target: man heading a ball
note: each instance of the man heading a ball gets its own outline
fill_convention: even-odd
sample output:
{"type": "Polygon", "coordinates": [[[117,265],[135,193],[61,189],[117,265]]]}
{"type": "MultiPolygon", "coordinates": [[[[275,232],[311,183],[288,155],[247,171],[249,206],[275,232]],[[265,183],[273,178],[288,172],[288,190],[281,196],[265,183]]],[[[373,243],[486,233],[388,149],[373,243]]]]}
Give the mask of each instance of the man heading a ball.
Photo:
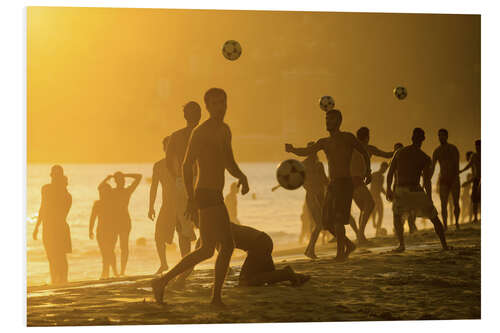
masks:
{"type": "MultiPolygon", "coordinates": [[[[329,132],[331,136],[320,139],[312,145],[304,148],[296,148],[289,144],[285,144],[285,150],[300,156],[308,156],[317,152],[323,149],[328,161],[330,182],[328,186],[327,192],[323,208],[323,226],[337,237],[337,253],[336,260],[341,261],[347,259],[348,255],[355,249],[355,244],[345,235],[345,225],[349,223],[354,188],[350,169],[352,153],[356,150],[361,153],[366,165],[370,166],[370,157],[362,144],[352,133],[340,131],[340,127],[342,120],[342,115],[339,110],[335,109],[326,112],[326,128],[329,132]]],[[[368,167],[364,176],[366,183],[370,183],[371,171],[368,167]]]]}
{"type": "Polygon", "coordinates": [[[229,127],[224,121],[227,105],[227,97],[224,90],[217,88],[211,88],[205,94],[204,99],[210,118],[193,130],[190,138],[183,165],[183,176],[188,198],[186,217],[194,219],[198,213],[201,243],[201,247],[186,256],[173,268],[160,278],[152,280],[153,293],[157,303],[163,304],[164,288],[172,279],[195,266],[199,263],[213,256],[216,246],[221,246],[215,264],[215,278],[212,295],[212,305],[218,307],[224,307],[221,297],[221,290],[229,265],[234,248],[234,242],[231,231],[229,216],[224,202],[223,191],[225,178],[224,173],[226,168],[231,175],[238,179],[242,189],[242,194],[246,194],[249,190],[247,177],[240,169],[234,158],[231,142],[231,132],[229,127]],[[198,177],[195,189],[193,182],[193,167],[196,162],[198,169],[198,177]]]}

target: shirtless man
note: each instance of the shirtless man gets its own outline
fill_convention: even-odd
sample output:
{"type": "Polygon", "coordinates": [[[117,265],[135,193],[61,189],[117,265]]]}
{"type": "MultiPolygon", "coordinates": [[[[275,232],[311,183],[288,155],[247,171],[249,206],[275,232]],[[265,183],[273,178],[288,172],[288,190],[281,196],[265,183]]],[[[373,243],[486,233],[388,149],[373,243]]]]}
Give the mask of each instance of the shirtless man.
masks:
{"type": "Polygon", "coordinates": [[[231,231],[228,213],[223,201],[224,173],[226,169],[237,179],[242,187],[242,194],[246,194],[249,190],[247,178],[239,168],[234,158],[231,142],[231,132],[229,127],[223,120],[226,112],[227,98],[224,90],[217,88],[210,88],[204,96],[206,107],[210,115],[209,119],[192,131],[183,165],[183,176],[188,198],[186,214],[189,218],[194,218],[198,212],[201,243],[201,247],[186,256],[174,267],[162,276],[152,281],[153,294],[157,303],[163,304],[164,289],[169,281],[203,261],[213,256],[217,244],[220,248],[215,265],[215,279],[213,288],[211,304],[216,307],[224,307],[221,297],[221,290],[234,248],[234,243],[231,231]],[[193,167],[196,162],[198,169],[198,176],[195,190],[193,182],[193,167]]]}
{"type": "MultiPolygon", "coordinates": [[[[407,219],[410,233],[411,234],[419,230],[417,229],[416,224],[416,218],[415,213],[416,212],[412,211],[408,213],[403,217],[403,221],[405,218],[407,219]]],[[[397,142],[394,146],[394,152],[395,152],[404,147],[404,146],[401,142],[397,142]]],[[[397,183],[397,180],[395,180],[395,183],[397,183]]]]}
{"type": "Polygon", "coordinates": [[[481,198],[481,140],[476,140],[475,143],[476,153],[472,155],[470,160],[466,167],[460,171],[460,173],[464,172],[470,168],[472,168],[472,175],[473,181],[471,198],[474,217],[473,223],[478,223],[478,211],[481,198]]]}
{"type": "MultiPolygon", "coordinates": [[[[334,109],[326,112],[326,128],[330,133],[330,137],[322,138],[312,145],[304,148],[296,148],[289,144],[285,144],[285,150],[300,156],[308,156],[317,152],[323,149],[328,161],[328,165],[330,184],[329,184],[324,202],[322,218],[323,227],[336,236],[337,240],[337,252],[336,261],[344,261],[355,248],[355,245],[348,239],[345,233],[345,225],[349,223],[353,192],[354,190],[350,167],[352,155],[354,150],[359,151],[368,167],[370,164],[369,156],[364,147],[356,138],[352,133],[340,131],[340,127],[342,120],[342,115],[339,110],[334,109]]],[[[365,175],[366,183],[370,183],[371,171],[369,167],[365,169],[365,175]]]]}
{"type": "MultiPolygon", "coordinates": [[[[157,252],[160,260],[160,266],[155,274],[159,274],[168,269],[168,266],[166,258],[166,243],[171,244],[173,240],[174,233],[176,226],[168,217],[168,210],[175,206],[175,203],[171,202],[171,198],[167,199],[169,190],[172,193],[172,189],[175,185],[174,179],[167,173],[166,157],[155,163],[153,167],[152,181],[150,189],[148,217],[153,221],[155,220],[156,214],[154,207],[157,193],[158,185],[161,184],[162,194],[162,202],[155,226],[155,240],[157,252]]],[[[163,151],[166,153],[169,140],[169,135],[163,139],[163,151]]]]}
{"type": "Polygon", "coordinates": [[[400,245],[394,252],[405,252],[404,237],[403,232],[404,232],[402,216],[406,213],[415,212],[415,216],[422,216],[430,219],[434,225],[435,231],[439,238],[444,251],[448,249],[445,237],[444,230],[432,201],[432,187],[431,183],[432,163],[430,157],[421,150],[422,143],[425,139],[425,132],[420,128],[414,128],[412,138],[412,144],[397,151],[390,165],[387,177],[387,182],[386,191],[388,200],[393,202],[393,210],[394,226],[400,245]],[[420,179],[422,175],[423,177],[425,192],[420,185],[420,179]],[[392,190],[392,184],[394,176],[396,176],[395,191],[392,190]]]}
{"type": "Polygon", "coordinates": [[[383,187],[384,179],[384,174],[388,168],[388,162],[381,162],[380,169],[372,174],[372,181],[370,185],[370,191],[375,203],[375,208],[372,214],[373,223],[376,230],[376,236],[379,236],[381,233],[381,229],[384,213],[383,201],[381,194],[387,194],[383,187]]]}
{"type": "MultiPolygon", "coordinates": [[[[313,223],[313,230],[310,237],[308,245],[305,251],[306,256],[312,259],[316,259],[317,257],[315,253],[315,245],[322,229],[322,210],[325,194],[325,189],[329,182],[322,163],[318,158],[317,153],[313,153],[304,160],[303,164],[305,168],[306,176],[303,186],[306,191],[306,203],[309,214],[313,223]]],[[[314,145],[314,142],[309,142],[308,147],[314,145]]]]}
{"type": "MultiPolygon", "coordinates": [[[[365,230],[367,224],[370,216],[375,206],[374,200],[368,189],[367,185],[363,183],[363,178],[366,173],[366,168],[370,169],[370,161],[366,164],[361,154],[354,150],[351,162],[351,173],[353,180],[354,190],[353,199],[360,210],[359,223],[359,229],[357,232],[358,243],[366,243],[365,230]]],[[[369,138],[370,140],[369,129],[366,127],[360,127],[357,132],[357,138],[362,144],[365,149],[368,152],[370,159],[372,155],[387,158],[391,158],[394,152],[385,152],[372,145],[369,145],[369,138]]]]}
{"type": "MultiPolygon", "coordinates": [[[[180,251],[182,258],[191,252],[191,242],[197,239],[194,230],[194,223],[184,216],[187,203],[187,196],[182,176],[182,166],[190,137],[193,130],[199,123],[201,116],[201,109],[198,103],[190,100],[183,108],[184,119],[186,120],[186,127],[172,133],[166,149],[166,169],[169,179],[174,180],[173,185],[168,191],[169,195],[167,204],[169,209],[167,218],[171,227],[172,234],[174,227],[177,231],[180,251]]],[[[176,284],[178,288],[184,286],[187,275],[183,274],[176,279],[176,284]]],[[[196,175],[196,168],[193,168],[193,175],[196,175]]]]}
{"type": "Polygon", "coordinates": [[[448,131],[445,129],[439,129],[438,134],[440,145],[434,152],[432,158],[432,170],[431,177],[434,172],[436,164],[439,162],[440,170],[438,182],[439,184],[439,192],[441,204],[441,213],[444,225],[444,229],[447,230],[448,210],[448,200],[451,194],[453,201],[454,213],[456,229],[459,230],[459,222],[460,208],[459,204],[460,192],[459,165],[459,152],[456,146],[447,142],[448,140],[448,131]]]}

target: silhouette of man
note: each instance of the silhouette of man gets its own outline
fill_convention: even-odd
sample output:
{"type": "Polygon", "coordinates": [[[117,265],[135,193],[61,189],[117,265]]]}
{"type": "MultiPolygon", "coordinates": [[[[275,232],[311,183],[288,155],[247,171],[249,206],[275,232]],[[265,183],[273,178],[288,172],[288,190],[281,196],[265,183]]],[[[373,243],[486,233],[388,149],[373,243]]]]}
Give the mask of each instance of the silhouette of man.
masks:
{"type": "Polygon", "coordinates": [[[239,224],[241,224],[238,219],[237,215],[237,209],[238,201],[237,197],[238,191],[238,182],[233,182],[230,187],[230,191],[229,192],[224,199],[225,204],[227,208],[230,220],[234,223],[239,224]]]}
{"type": "Polygon", "coordinates": [[[441,145],[435,149],[432,158],[432,169],[431,178],[436,165],[439,161],[440,169],[438,181],[439,185],[439,192],[441,203],[441,213],[445,230],[447,229],[448,211],[448,200],[451,194],[453,201],[454,213],[456,229],[459,230],[459,223],[460,207],[459,203],[460,191],[459,166],[459,151],[455,145],[448,143],[448,130],[441,128],[438,132],[438,137],[441,145]]]}
{"type": "MultiPolygon", "coordinates": [[[[152,181],[150,186],[149,207],[148,216],[153,222],[156,215],[154,207],[158,188],[158,185],[161,184],[162,194],[162,202],[155,226],[155,242],[157,251],[160,261],[160,266],[155,274],[158,274],[168,269],[166,254],[166,244],[172,244],[176,225],[176,219],[169,218],[169,215],[175,214],[176,205],[173,192],[175,191],[175,178],[168,172],[167,168],[166,157],[155,163],[153,167],[152,181]]],[[[170,136],[163,138],[163,150],[166,154],[170,136]]]]}
{"type": "Polygon", "coordinates": [[[89,239],[94,240],[94,228],[96,220],[98,220],[97,229],[97,241],[102,257],[102,271],[100,279],[105,279],[109,278],[109,269],[111,266],[115,277],[119,275],[116,266],[116,258],[114,250],[117,240],[117,234],[114,229],[114,217],[112,197],[112,188],[108,183],[103,182],[98,186],[99,196],[99,200],[95,201],[92,208],[89,226],[89,239]]]}
{"type": "Polygon", "coordinates": [[[376,230],[376,235],[378,236],[380,235],[384,212],[383,202],[381,194],[387,194],[383,187],[384,179],[384,174],[388,168],[388,162],[382,162],[378,171],[372,173],[372,180],[370,186],[370,191],[375,203],[375,208],[372,214],[373,223],[376,230]]]}
{"type": "Polygon", "coordinates": [[[60,165],[54,165],[51,169],[51,183],[42,186],[41,193],[41,203],[36,224],[33,233],[33,239],[37,240],[39,227],[43,222],[42,233],[43,244],[48,259],[51,279],[51,284],[65,284],[68,280],[68,264],[66,254],[72,252],[72,248],[70,230],[66,220],[68,214],[72,204],[72,197],[66,188],[68,183],[67,178],[64,174],[63,169],[60,165]]]}
{"type": "MultiPolygon", "coordinates": [[[[461,219],[461,223],[465,223],[467,215],[469,217],[468,222],[472,222],[473,218],[473,214],[471,196],[471,192],[473,180],[473,176],[472,173],[468,173],[466,177],[466,181],[462,185],[461,203],[460,205],[462,210],[461,219]]],[[[469,162],[473,154],[473,151],[466,151],[466,161],[469,162]]]]}
{"type": "Polygon", "coordinates": [[[322,226],[336,236],[337,240],[337,250],[336,261],[342,261],[347,259],[350,253],[355,249],[355,245],[349,239],[345,233],[345,225],[349,223],[353,192],[354,191],[350,165],[353,151],[356,150],[361,153],[367,166],[364,177],[369,184],[371,175],[369,156],[364,147],[356,138],[352,133],[340,131],[340,127],[342,120],[342,115],[339,110],[335,109],[326,112],[326,129],[330,132],[330,137],[322,138],[312,145],[304,148],[296,148],[289,144],[285,144],[285,150],[299,156],[307,156],[316,153],[320,150],[324,151],[328,161],[329,178],[330,180],[324,202],[322,217],[322,226]]]}
{"type": "Polygon", "coordinates": [[[481,140],[476,140],[475,143],[476,153],[473,154],[468,164],[459,172],[462,173],[472,167],[472,175],[473,179],[471,199],[473,207],[473,211],[474,217],[473,223],[478,223],[478,211],[481,199],[481,140]]]}
{"type": "MultiPolygon", "coordinates": [[[[417,229],[416,224],[416,218],[415,213],[414,211],[410,211],[410,212],[406,214],[404,214],[403,218],[402,216],[403,220],[407,219],[410,233],[411,234],[419,230],[417,229]]],[[[394,153],[405,146],[401,143],[399,142],[394,145],[394,153]]],[[[397,179],[395,178],[395,182],[397,182],[397,179]]],[[[394,175],[394,177],[398,176],[394,175]]]]}
{"type": "Polygon", "coordinates": [[[126,266],[128,261],[129,247],[129,236],[131,228],[131,220],[128,208],[131,196],[139,184],[142,178],[142,174],[125,174],[119,171],[106,177],[101,184],[105,184],[113,177],[116,184],[116,188],[112,188],[111,197],[114,214],[115,224],[114,222],[115,232],[119,238],[120,244],[121,264],[120,275],[125,275],[126,266]],[[125,188],[125,178],[133,178],[132,184],[125,188]]]}
{"type": "Polygon", "coordinates": [[[420,128],[414,128],[412,138],[412,144],[397,151],[390,165],[387,177],[387,182],[386,191],[388,200],[393,202],[393,210],[394,226],[400,245],[394,252],[405,252],[403,222],[402,218],[403,214],[414,211],[416,215],[428,218],[433,222],[435,231],[439,238],[443,249],[448,250],[445,237],[443,226],[440,221],[432,201],[432,187],[431,183],[432,163],[430,157],[421,150],[422,143],[425,139],[425,132],[420,128]],[[423,176],[425,191],[420,185],[420,178],[423,176]],[[396,181],[394,192],[392,189],[392,183],[395,174],[396,181]]]}
{"type": "Polygon", "coordinates": [[[153,291],[156,302],[163,304],[164,289],[169,281],[203,261],[213,256],[216,247],[219,243],[220,248],[215,265],[215,279],[213,288],[211,305],[218,307],[224,307],[221,297],[221,290],[234,248],[234,244],[227,210],[224,204],[223,192],[224,184],[224,172],[226,168],[232,176],[238,179],[242,189],[242,194],[246,194],[249,190],[247,178],[238,166],[234,158],[231,142],[231,132],[229,126],[223,122],[227,106],[227,97],[224,90],[217,88],[211,88],[205,93],[204,100],[210,117],[193,131],[190,138],[183,165],[183,176],[188,198],[186,214],[189,218],[194,218],[198,212],[201,243],[201,247],[184,257],[179,263],[160,278],[152,280],[153,291]],[[198,169],[198,176],[195,190],[193,184],[193,167],[196,162],[198,169]]]}
{"type": "Polygon", "coordinates": [[[239,285],[246,286],[261,286],[265,284],[271,284],[289,280],[293,286],[300,286],[311,278],[309,276],[295,273],[291,267],[287,266],[283,269],[275,269],[273,258],[272,259],[273,243],[271,237],[266,233],[250,227],[236,224],[231,222],[231,228],[236,248],[243,250],[247,252],[247,256],[241,268],[239,279],[239,285]]]}
{"type": "MultiPolygon", "coordinates": [[[[329,181],[326,175],[323,164],[318,158],[317,153],[313,153],[307,157],[302,162],[305,168],[306,177],[303,186],[306,191],[306,203],[313,225],[313,230],[310,237],[308,245],[305,251],[305,255],[310,258],[315,259],[317,258],[315,251],[315,245],[322,229],[322,208],[324,203],[325,191],[329,181]]],[[[314,142],[309,142],[308,147],[314,146],[314,142]]]]}
{"type": "MultiPolygon", "coordinates": [[[[353,150],[353,154],[351,162],[351,174],[353,178],[354,190],[353,199],[360,210],[359,223],[359,229],[356,233],[360,243],[367,242],[365,235],[365,229],[370,216],[375,206],[374,200],[363,180],[366,173],[366,168],[370,169],[370,164],[365,164],[363,157],[359,152],[353,150]]],[[[366,127],[360,127],[356,134],[358,139],[362,144],[370,157],[373,155],[386,158],[391,158],[394,152],[385,152],[372,145],[369,144],[370,136],[369,129],[366,127]]]]}

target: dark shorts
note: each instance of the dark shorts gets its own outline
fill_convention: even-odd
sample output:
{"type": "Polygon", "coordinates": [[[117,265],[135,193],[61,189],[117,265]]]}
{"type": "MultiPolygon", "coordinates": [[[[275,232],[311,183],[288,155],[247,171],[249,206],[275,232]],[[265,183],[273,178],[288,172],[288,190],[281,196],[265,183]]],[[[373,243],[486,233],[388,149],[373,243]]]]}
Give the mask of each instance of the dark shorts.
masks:
{"type": "Polygon", "coordinates": [[[222,205],[224,204],[224,199],[222,191],[213,189],[201,188],[197,188],[194,195],[194,198],[197,205],[198,209],[203,209],[208,208],[213,206],[222,205]]]}
{"type": "Polygon", "coordinates": [[[439,185],[439,189],[440,197],[442,201],[445,199],[447,200],[451,192],[451,194],[454,201],[454,202],[458,202],[460,194],[460,180],[458,176],[457,177],[451,178],[442,177],[438,179],[439,185]]]}
{"type": "Polygon", "coordinates": [[[224,201],[222,191],[212,189],[198,188],[195,192],[194,197],[198,210],[198,216],[200,232],[200,236],[202,244],[206,242],[212,244],[219,242],[224,246],[226,243],[230,243],[234,246],[230,224],[230,220],[224,201]],[[203,212],[209,208],[216,209],[211,212],[203,212]]]}
{"type": "Polygon", "coordinates": [[[474,179],[472,188],[471,201],[474,203],[480,203],[481,199],[481,196],[480,179],[474,179]]]}
{"type": "Polygon", "coordinates": [[[325,199],[323,210],[323,225],[325,228],[329,227],[333,227],[338,224],[348,225],[349,223],[353,194],[354,190],[353,185],[352,178],[341,178],[333,180],[329,185],[325,199]]]}
{"type": "Polygon", "coordinates": [[[257,276],[259,273],[270,272],[275,270],[274,262],[272,258],[273,244],[272,240],[267,234],[263,233],[255,240],[255,249],[249,250],[246,258],[242,266],[239,279],[242,281],[246,281],[248,285],[252,285],[252,278],[257,276]]]}

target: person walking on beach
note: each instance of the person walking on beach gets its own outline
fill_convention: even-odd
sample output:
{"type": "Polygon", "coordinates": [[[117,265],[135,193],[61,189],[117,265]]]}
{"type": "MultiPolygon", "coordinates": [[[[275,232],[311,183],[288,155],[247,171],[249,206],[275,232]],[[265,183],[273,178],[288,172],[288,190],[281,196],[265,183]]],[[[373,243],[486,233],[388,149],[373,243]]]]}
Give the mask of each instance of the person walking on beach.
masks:
{"type": "Polygon", "coordinates": [[[342,115],[339,110],[335,109],[326,112],[326,128],[329,132],[331,136],[325,138],[321,138],[312,145],[304,148],[296,148],[289,144],[285,144],[285,150],[299,156],[307,156],[316,153],[320,150],[324,151],[328,161],[329,178],[330,182],[328,186],[323,208],[322,219],[323,228],[324,227],[337,237],[337,250],[336,261],[342,261],[347,259],[350,253],[355,249],[355,244],[345,235],[345,225],[349,223],[353,192],[354,191],[351,173],[351,160],[353,151],[356,150],[360,152],[363,157],[366,167],[364,177],[366,183],[370,182],[371,174],[369,156],[364,147],[356,138],[352,133],[340,131],[340,127],[342,120],[342,115]]]}
{"type": "Polygon", "coordinates": [[[211,305],[215,307],[224,307],[221,296],[221,290],[223,285],[234,248],[234,241],[232,235],[228,213],[224,203],[223,192],[225,176],[223,172],[227,169],[232,176],[238,179],[242,189],[242,194],[248,193],[249,189],[247,177],[240,169],[234,158],[231,142],[231,132],[229,126],[223,121],[227,107],[227,96],[224,90],[217,88],[211,88],[205,94],[204,99],[210,118],[194,129],[191,135],[183,164],[183,176],[188,199],[186,214],[191,220],[198,214],[201,243],[201,247],[182,258],[180,262],[161,277],[152,280],[152,286],[154,297],[157,303],[163,304],[164,288],[172,279],[195,266],[199,263],[213,256],[216,246],[221,246],[215,265],[215,279],[213,288],[211,305]],[[193,182],[193,167],[196,163],[198,167],[198,176],[195,190],[193,182]]]}
{"type": "Polygon", "coordinates": [[[375,204],[375,208],[372,213],[373,224],[376,231],[376,236],[380,236],[384,213],[384,209],[383,205],[382,194],[387,194],[383,187],[384,181],[384,174],[388,168],[388,162],[382,162],[378,171],[372,173],[372,180],[370,186],[370,191],[375,204]]]}
{"type": "Polygon", "coordinates": [[[478,223],[478,212],[481,199],[481,140],[476,140],[475,143],[476,153],[473,154],[468,164],[459,172],[462,173],[472,167],[472,191],[471,198],[474,217],[473,223],[478,223]]]}
{"type": "MultiPolygon", "coordinates": [[[[473,180],[473,176],[472,173],[468,173],[466,177],[466,181],[462,185],[461,202],[460,204],[462,209],[461,220],[462,223],[465,223],[467,215],[469,217],[468,222],[472,222],[473,218],[473,214],[471,196],[471,192],[473,180]]],[[[473,151],[466,151],[466,161],[469,162],[473,154],[473,151]]]]}
{"type": "Polygon", "coordinates": [[[229,193],[228,193],[224,199],[224,202],[227,208],[230,220],[234,223],[239,224],[241,224],[238,219],[237,215],[237,208],[238,202],[237,195],[239,190],[238,186],[238,182],[233,182],[230,187],[229,193]]]}
{"type": "Polygon", "coordinates": [[[101,184],[106,184],[112,177],[116,183],[116,187],[112,189],[111,196],[114,218],[114,230],[118,237],[120,242],[121,261],[120,274],[121,276],[125,275],[126,266],[128,261],[129,247],[129,236],[131,228],[131,220],[128,208],[131,196],[139,184],[142,178],[142,174],[125,174],[119,171],[106,177],[101,184]],[[132,184],[127,187],[125,185],[125,178],[133,178],[132,184]]]}
{"type": "MultiPolygon", "coordinates": [[[[322,230],[322,207],[323,207],[326,188],[329,182],[328,178],[326,175],[323,164],[318,160],[317,152],[308,156],[302,162],[305,168],[306,177],[303,186],[306,191],[306,197],[305,197],[307,208],[311,218],[313,226],[313,230],[310,237],[309,242],[304,254],[311,259],[316,259],[315,247],[318,237],[322,230]]],[[[314,142],[309,142],[308,147],[314,145],[314,142]]]]}
{"type": "Polygon", "coordinates": [[[438,137],[440,142],[440,146],[434,150],[432,158],[432,168],[431,177],[434,172],[436,164],[439,163],[440,169],[438,182],[439,184],[439,194],[441,202],[441,214],[444,225],[444,229],[447,230],[448,212],[448,201],[451,193],[453,201],[454,213],[456,229],[459,230],[459,225],[460,207],[459,202],[460,190],[459,167],[459,151],[455,145],[448,143],[448,130],[441,128],[438,132],[438,137]]]}
{"type": "MultiPolygon", "coordinates": [[[[156,214],[154,207],[156,199],[159,184],[161,185],[162,193],[161,207],[155,223],[155,243],[158,256],[160,260],[160,266],[155,274],[159,274],[164,271],[168,270],[168,266],[166,256],[166,244],[171,244],[173,240],[175,225],[168,217],[169,210],[175,210],[175,203],[171,195],[169,200],[166,198],[169,197],[168,193],[174,191],[175,185],[175,181],[174,179],[167,170],[166,158],[163,158],[155,163],[153,167],[152,179],[150,188],[148,218],[154,221],[156,214]]],[[[162,140],[164,154],[166,153],[169,140],[169,135],[162,140]]]]}
{"type": "Polygon", "coordinates": [[[425,132],[420,128],[414,128],[412,136],[412,144],[397,151],[391,162],[387,176],[387,181],[386,192],[387,200],[392,202],[394,226],[400,245],[394,252],[405,252],[403,220],[402,219],[403,214],[408,213],[415,212],[415,216],[420,216],[429,218],[434,225],[434,229],[440,240],[443,249],[448,250],[443,227],[438,217],[437,211],[432,202],[432,187],[431,183],[432,165],[431,158],[420,149],[425,138],[425,132]],[[425,192],[420,185],[420,178],[423,177],[425,192]],[[392,188],[394,175],[396,179],[394,192],[392,188]]]}
{"type": "Polygon", "coordinates": [[[98,221],[96,235],[97,241],[102,257],[102,271],[100,279],[109,279],[109,268],[111,267],[115,277],[119,275],[116,266],[116,258],[114,250],[117,240],[117,234],[114,229],[114,218],[112,196],[112,189],[110,185],[104,181],[98,186],[99,196],[99,200],[95,201],[92,208],[89,226],[89,237],[92,241],[94,238],[94,229],[96,218],[98,221]]]}
{"type": "MultiPolygon", "coordinates": [[[[370,169],[370,160],[367,164],[362,155],[357,151],[353,151],[351,163],[351,173],[353,180],[354,190],[353,197],[354,201],[360,210],[359,223],[358,231],[354,224],[353,228],[357,234],[358,242],[361,243],[366,243],[365,230],[366,226],[375,206],[374,200],[367,186],[363,180],[366,173],[366,168],[370,169]]],[[[369,144],[370,134],[368,127],[360,127],[356,134],[358,140],[360,141],[370,157],[373,155],[386,158],[391,158],[394,152],[385,152],[372,145],[369,144]]]]}
{"type": "Polygon", "coordinates": [[[272,284],[285,281],[289,281],[294,286],[300,286],[309,280],[311,276],[295,273],[291,267],[287,266],[282,269],[275,269],[274,262],[272,256],[273,246],[273,242],[270,236],[266,233],[250,227],[236,224],[231,221],[231,229],[235,244],[235,248],[240,249],[247,252],[247,256],[241,268],[239,279],[239,286],[261,286],[267,284],[272,284]]]}
{"type": "Polygon", "coordinates": [[[37,240],[40,225],[42,225],[42,237],[45,250],[48,259],[51,279],[51,284],[63,284],[68,282],[68,264],[66,254],[72,252],[70,229],[66,219],[72,204],[72,196],[67,190],[68,179],[64,174],[63,168],[59,165],[54,165],[51,169],[51,183],[42,186],[41,193],[41,203],[36,224],[33,233],[33,239],[37,240]]]}

